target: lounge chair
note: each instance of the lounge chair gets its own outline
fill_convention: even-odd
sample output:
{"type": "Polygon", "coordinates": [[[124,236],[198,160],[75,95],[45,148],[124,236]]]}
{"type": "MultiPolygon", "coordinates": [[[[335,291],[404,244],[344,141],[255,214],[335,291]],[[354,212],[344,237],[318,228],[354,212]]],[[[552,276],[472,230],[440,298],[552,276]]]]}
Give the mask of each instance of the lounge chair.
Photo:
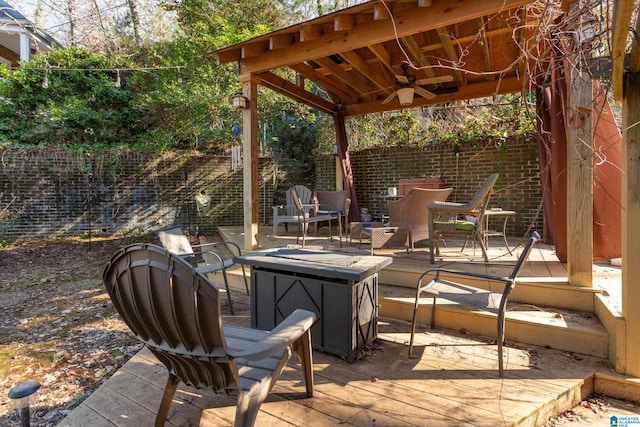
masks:
{"type": "Polygon", "coordinates": [[[313,369],[310,330],[315,318],[315,314],[301,309],[296,310],[271,331],[263,331],[222,324],[218,288],[182,258],[156,245],[140,243],[126,247],[115,254],[105,268],[103,276],[104,284],[118,313],[140,341],[144,343],[167,369],[169,374],[155,422],[156,427],[164,426],[176,389],[180,382],[199,389],[208,389],[217,394],[238,396],[234,426],[253,426],[261,404],[262,405],[294,351],[299,355],[306,388],[306,396],[311,397],[313,393],[313,369]]]}
{"type": "MultiPolygon", "coordinates": [[[[180,225],[174,225],[155,232],[163,246],[172,253],[180,256],[186,259],[200,272],[205,274],[221,272],[223,279],[231,314],[233,315],[234,311],[232,302],[227,273],[227,269],[235,264],[235,256],[242,256],[241,248],[236,243],[229,241],[215,242],[196,245],[192,246],[180,225]],[[194,248],[199,250],[194,252],[194,248]]],[[[249,287],[245,270],[244,265],[240,264],[247,294],[249,294],[249,287]]]]}
{"type": "Polygon", "coordinates": [[[507,300],[509,295],[515,286],[517,276],[528,257],[534,244],[538,242],[540,238],[539,234],[534,231],[525,245],[511,273],[505,277],[501,277],[471,272],[439,268],[427,270],[418,278],[409,346],[409,358],[412,356],[419,303],[421,294],[425,293],[433,298],[430,327],[434,327],[435,321],[436,300],[438,296],[444,299],[475,307],[487,312],[495,313],[497,317],[497,336],[499,371],[499,376],[503,378],[503,358],[502,349],[505,338],[505,316],[507,300]],[[463,277],[479,279],[485,279],[489,289],[484,289],[458,283],[454,279],[463,277]],[[496,282],[504,285],[500,292],[492,290],[492,286],[496,286],[496,282]],[[421,284],[427,278],[431,279],[426,285],[421,284]]]}

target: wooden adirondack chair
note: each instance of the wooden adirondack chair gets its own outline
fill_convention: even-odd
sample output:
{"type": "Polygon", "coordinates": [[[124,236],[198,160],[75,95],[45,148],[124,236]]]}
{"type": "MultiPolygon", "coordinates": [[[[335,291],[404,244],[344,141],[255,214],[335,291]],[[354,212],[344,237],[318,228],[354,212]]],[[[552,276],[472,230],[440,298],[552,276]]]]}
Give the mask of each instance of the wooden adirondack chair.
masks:
{"type": "Polygon", "coordinates": [[[298,309],[271,331],[263,331],[225,325],[221,321],[218,288],[182,258],[159,246],[140,242],[122,249],[113,256],[104,271],[103,281],[114,305],[122,318],[139,340],[143,342],[167,369],[169,375],[155,422],[156,427],[164,426],[175,391],[180,381],[199,389],[208,389],[220,394],[237,396],[235,426],[252,426],[262,404],[293,353],[297,353],[300,358],[308,398],[313,395],[313,371],[310,330],[315,318],[314,313],[298,309]]]}
{"type": "Polygon", "coordinates": [[[305,206],[304,209],[306,215],[309,215],[312,208],[311,204],[312,196],[312,191],[307,187],[303,185],[297,185],[287,190],[286,195],[286,206],[273,206],[273,236],[277,235],[278,225],[282,222],[285,226],[285,230],[287,230],[287,223],[299,223],[298,210],[294,203],[292,195],[292,191],[294,189],[301,203],[305,206]]]}

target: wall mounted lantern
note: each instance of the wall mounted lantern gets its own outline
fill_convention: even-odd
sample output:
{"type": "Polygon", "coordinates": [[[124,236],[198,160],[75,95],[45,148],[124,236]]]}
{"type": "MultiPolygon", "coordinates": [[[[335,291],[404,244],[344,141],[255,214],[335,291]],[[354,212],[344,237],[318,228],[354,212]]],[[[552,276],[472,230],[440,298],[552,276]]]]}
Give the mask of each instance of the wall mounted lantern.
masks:
{"type": "Polygon", "coordinates": [[[238,91],[231,98],[231,102],[232,106],[236,109],[244,109],[248,108],[249,102],[248,98],[244,96],[242,92],[238,91]]]}

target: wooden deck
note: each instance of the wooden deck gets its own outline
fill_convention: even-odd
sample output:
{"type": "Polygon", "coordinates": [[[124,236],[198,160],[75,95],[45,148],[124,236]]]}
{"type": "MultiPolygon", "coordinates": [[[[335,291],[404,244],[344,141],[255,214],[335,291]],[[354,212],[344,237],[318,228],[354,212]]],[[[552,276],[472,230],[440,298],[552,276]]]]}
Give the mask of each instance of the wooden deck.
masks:
{"type": "MultiPolygon", "coordinates": [[[[530,345],[519,346],[509,343],[505,350],[505,379],[498,378],[496,344],[489,338],[441,328],[430,329],[420,328],[416,337],[415,360],[407,357],[410,323],[400,320],[380,317],[378,339],[353,365],[331,354],[314,351],[315,394],[313,398],[306,398],[298,362],[294,357],[259,413],[256,424],[262,426],[367,425],[390,426],[416,425],[443,426],[543,426],[547,419],[571,407],[597,388],[598,379],[617,377],[606,359],[530,345]]],[[[63,420],[60,426],[150,426],[158,407],[167,376],[166,371],[147,350],[143,349],[101,387],[63,420]]],[[[167,424],[173,426],[221,426],[233,424],[235,408],[233,398],[204,396],[196,390],[181,385],[175,396],[167,424]]],[[[239,287],[232,290],[237,315],[224,317],[225,322],[249,326],[249,299],[239,287]]],[[[542,250],[533,256],[539,257],[535,274],[551,277],[554,271],[562,271],[563,266],[542,250]]],[[[422,248],[408,256],[401,256],[402,251],[391,251],[398,266],[406,263],[416,268],[427,268],[427,258],[421,256],[422,248]]],[[[290,235],[285,238],[266,238],[263,247],[283,246],[292,243],[290,235]]],[[[316,249],[328,239],[312,239],[309,246],[316,249]]],[[[357,251],[357,245],[347,245],[340,249],[332,245],[333,250],[357,251]]]]}
{"type": "MultiPolygon", "coordinates": [[[[463,425],[476,426],[541,426],[550,417],[572,406],[593,391],[595,373],[614,375],[606,360],[537,347],[518,348],[511,346],[507,347],[505,379],[498,379],[496,345],[486,338],[437,329],[423,331],[417,334],[416,360],[407,358],[408,322],[379,319],[379,339],[355,363],[350,364],[336,356],[314,351],[315,394],[313,398],[304,398],[304,387],[298,361],[294,358],[260,411],[256,424],[262,426],[367,425],[390,426],[418,425],[441,426],[463,425]]],[[[167,376],[166,369],[144,348],[111,378],[58,425],[63,426],[144,426],[152,424],[167,376]]],[[[173,426],[232,426],[235,410],[233,398],[204,396],[196,390],[181,385],[175,396],[167,424],[173,426]]],[[[239,292],[233,291],[240,315],[225,317],[224,321],[248,325],[248,299],[239,292]]]]}

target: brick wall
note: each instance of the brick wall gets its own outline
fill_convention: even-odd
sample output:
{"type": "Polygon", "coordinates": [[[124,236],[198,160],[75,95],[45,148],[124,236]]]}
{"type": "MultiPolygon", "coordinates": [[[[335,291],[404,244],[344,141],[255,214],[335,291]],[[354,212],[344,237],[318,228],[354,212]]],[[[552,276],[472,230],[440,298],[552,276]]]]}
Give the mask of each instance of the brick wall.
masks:
{"type": "MultiPolygon", "coordinates": [[[[13,214],[10,222],[0,220],[0,233],[15,237],[70,235],[108,235],[122,233],[144,233],[179,221],[189,231],[211,232],[216,226],[243,225],[242,168],[231,172],[231,159],[227,156],[196,154],[166,154],[160,157],[128,152],[116,156],[108,155],[86,157],[59,150],[0,150],[0,191],[2,195],[0,210],[8,205],[13,214]],[[204,191],[211,199],[211,209],[208,215],[198,215],[195,196],[204,191]]],[[[384,212],[385,201],[378,196],[389,187],[398,185],[399,179],[435,175],[440,177],[444,187],[454,187],[450,200],[465,201],[471,197],[489,174],[497,171],[501,173],[491,205],[517,211],[516,220],[509,223],[508,234],[522,236],[533,219],[541,230],[542,216],[536,216],[541,197],[535,141],[510,141],[501,147],[489,142],[463,146],[458,158],[449,145],[434,145],[423,148],[382,148],[350,153],[357,195],[361,207],[367,207],[372,214],[384,212]]],[[[316,183],[302,182],[275,167],[270,158],[259,159],[259,223],[271,224],[272,205],[284,203],[284,193],[291,184],[301,183],[315,189],[335,190],[335,156],[319,157],[316,172],[316,183]]]]}
{"type": "MultiPolygon", "coordinates": [[[[231,172],[231,159],[226,156],[188,155],[168,154],[158,158],[138,153],[126,152],[118,156],[106,154],[89,158],[59,150],[6,150],[0,153],[2,158],[0,180],[1,208],[9,206],[11,221],[2,221],[0,232],[7,236],[24,237],[66,235],[100,234],[109,235],[117,233],[144,233],[178,221],[188,230],[207,232],[220,225],[239,225],[243,223],[243,207],[242,168],[231,172]],[[195,195],[202,192],[211,197],[211,208],[208,215],[198,215],[195,195]]],[[[273,197],[273,167],[270,159],[260,159],[261,179],[259,186],[261,204],[260,220],[269,220],[264,213],[270,214],[273,197]]]]}
{"type": "MultiPolygon", "coordinates": [[[[372,215],[378,215],[385,211],[386,201],[378,196],[386,193],[388,187],[397,187],[400,178],[417,178],[425,176],[439,176],[443,187],[453,187],[454,191],[448,200],[462,202],[468,201],[491,173],[500,172],[500,177],[495,187],[490,206],[518,212],[514,221],[509,221],[507,231],[511,236],[523,236],[533,220],[538,230],[542,230],[542,215],[537,213],[542,196],[538,174],[537,149],[535,140],[512,140],[500,145],[490,142],[480,142],[461,146],[461,153],[457,157],[449,144],[430,145],[420,149],[412,148],[380,148],[350,153],[356,192],[360,207],[366,207],[372,215]]],[[[334,157],[322,159],[318,166],[317,188],[333,188],[335,172],[334,157]]]]}

